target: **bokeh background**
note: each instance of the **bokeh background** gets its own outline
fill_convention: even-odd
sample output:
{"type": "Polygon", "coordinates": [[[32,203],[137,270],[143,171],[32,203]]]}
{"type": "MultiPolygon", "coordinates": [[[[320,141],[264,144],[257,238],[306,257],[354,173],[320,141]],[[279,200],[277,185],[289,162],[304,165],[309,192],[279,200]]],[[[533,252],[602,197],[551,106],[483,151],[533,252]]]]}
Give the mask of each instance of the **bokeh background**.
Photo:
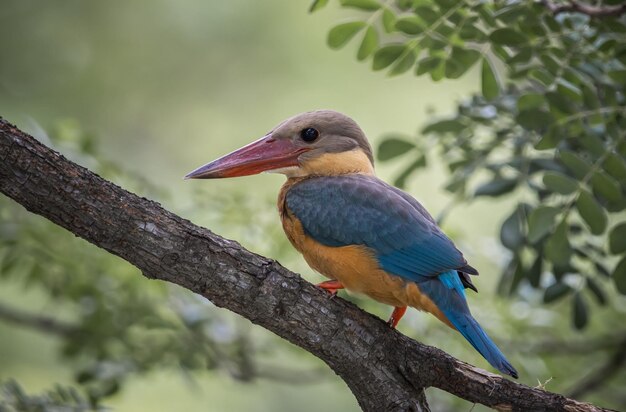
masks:
{"type": "MultiPolygon", "coordinates": [[[[426,122],[454,111],[456,101],[479,89],[479,72],[471,72],[460,80],[433,83],[426,77],[388,77],[354,61],[355,47],[337,53],[326,46],[327,31],[352,12],[330,7],[322,13],[308,14],[308,1],[254,0],[207,1],[203,0],[117,0],[94,2],[75,0],[0,0],[0,116],[72,156],[72,150],[51,135],[87,134],[97,149],[97,158],[74,156],[89,168],[102,159],[116,164],[121,170],[116,181],[124,186],[126,173],[146,181],[135,189],[141,194],[157,198],[167,208],[242,244],[256,252],[270,256],[314,282],[321,280],[285,242],[273,202],[284,177],[267,175],[224,181],[181,181],[182,176],[196,167],[261,136],[285,118],[304,111],[325,108],[341,111],[356,119],[374,144],[389,132],[413,134],[426,122]]],[[[551,380],[546,388],[557,391],[569,388],[584,364],[594,365],[603,354],[570,360],[551,354],[528,353],[527,349],[548,331],[569,340],[600,336],[623,323],[626,308],[622,299],[610,309],[600,309],[584,333],[571,331],[567,312],[558,306],[541,306],[536,298],[506,300],[494,294],[497,278],[507,252],[497,242],[498,228],[511,203],[482,199],[451,213],[444,226],[482,275],[475,281],[481,293],[468,298],[476,316],[522,372],[520,381],[533,386],[551,380]]],[[[216,312],[225,327],[249,334],[255,344],[272,347],[270,354],[259,353],[284,368],[312,372],[312,378],[288,382],[266,377],[243,383],[222,370],[184,372],[182,368],[161,368],[131,375],[118,392],[103,403],[119,411],[192,410],[228,411],[359,410],[348,388],[315,359],[225,311],[206,304],[205,310],[216,312]]],[[[38,392],[58,383],[73,384],[74,364],[61,356],[60,338],[0,321],[0,379],[15,378],[29,391],[38,392]]],[[[463,339],[427,316],[411,310],[399,330],[486,369],[487,363],[470,349],[463,339]]],[[[23,308],[72,318],[72,307],[58,308],[45,289],[27,284],[16,277],[0,279],[0,300],[23,308]]],[[[434,157],[427,168],[408,183],[408,190],[436,216],[454,200],[441,188],[447,174],[434,157]]],[[[469,410],[470,405],[431,389],[428,394],[434,410],[469,410]]],[[[152,287],[135,269],[113,258],[110,271],[138,279],[139,289],[152,287]]],[[[588,398],[603,403],[607,394],[616,394],[626,380],[624,373],[588,398]]],[[[359,303],[385,319],[391,309],[357,297],[359,303]]],[[[404,165],[387,163],[377,169],[383,179],[390,180],[404,165]]],[[[59,230],[58,240],[82,248],[94,248],[59,230]]],[[[82,259],[85,255],[68,249],[66,259],[82,259]]],[[[40,219],[24,214],[23,219],[40,219]]]]}

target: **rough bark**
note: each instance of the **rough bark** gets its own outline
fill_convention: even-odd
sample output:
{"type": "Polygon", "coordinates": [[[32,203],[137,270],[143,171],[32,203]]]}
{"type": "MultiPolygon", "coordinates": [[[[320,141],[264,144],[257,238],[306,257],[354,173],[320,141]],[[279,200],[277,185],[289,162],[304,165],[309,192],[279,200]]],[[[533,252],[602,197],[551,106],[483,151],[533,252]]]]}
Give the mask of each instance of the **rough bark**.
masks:
{"type": "Polygon", "coordinates": [[[146,277],[175,283],[205,297],[218,306],[231,310],[310,352],[321,359],[345,381],[365,411],[429,411],[423,388],[436,387],[469,401],[508,411],[602,411],[607,410],[559,395],[520,384],[461,362],[440,350],[417,342],[388,327],[386,323],[340,298],[332,299],[324,292],[274,261],[247,251],[237,243],[223,238],[164,209],[157,203],[130,193],[66,159],[0,118],[0,191],[32,212],[43,216],[73,233],[135,265],[146,277]]]}

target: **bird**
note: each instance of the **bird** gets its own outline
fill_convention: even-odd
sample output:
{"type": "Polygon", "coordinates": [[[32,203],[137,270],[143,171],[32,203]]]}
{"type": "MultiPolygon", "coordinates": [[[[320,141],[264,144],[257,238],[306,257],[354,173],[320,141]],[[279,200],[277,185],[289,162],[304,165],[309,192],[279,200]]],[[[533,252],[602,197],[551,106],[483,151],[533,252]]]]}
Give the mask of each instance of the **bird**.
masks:
{"type": "Polygon", "coordinates": [[[190,172],[184,179],[211,179],[254,175],[262,172],[279,173],[288,177],[278,195],[278,209],[285,234],[295,249],[301,253],[309,266],[329,279],[318,286],[334,295],[341,289],[366,295],[375,300],[395,307],[388,322],[394,329],[409,306],[430,313],[442,322],[462,335],[491,365],[502,373],[517,378],[519,374],[472,315],[468,306],[465,289],[477,291],[469,275],[478,275],[478,271],[470,265],[451,239],[444,234],[428,211],[411,195],[386,183],[375,175],[373,151],[365,134],[356,122],[346,115],[332,110],[317,110],[296,115],[282,122],[261,138],[190,172]]]}

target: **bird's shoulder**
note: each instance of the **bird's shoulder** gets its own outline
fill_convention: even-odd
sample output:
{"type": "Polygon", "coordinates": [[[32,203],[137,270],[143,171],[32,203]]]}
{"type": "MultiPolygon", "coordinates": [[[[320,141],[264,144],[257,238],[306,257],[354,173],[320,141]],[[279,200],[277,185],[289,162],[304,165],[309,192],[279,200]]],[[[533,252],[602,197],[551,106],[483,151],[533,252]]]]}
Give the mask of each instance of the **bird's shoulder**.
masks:
{"type": "Polygon", "coordinates": [[[427,234],[439,231],[433,219],[419,203],[409,195],[391,186],[372,175],[353,174],[338,176],[323,176],[304,179],[293,184],[285,190],[285,207],[299,219],[308,233],[329,244],[346,243],[374,244],[382,248],[401,245],[417,240],[427,234]]]}
{"type": "Polygon", "coordinates": [[[305,201],[311,204],[319,202],[329,202],[349,203],[356,206],[374,208],[381,205],[386,206],[388,211],[396,212],[403,211],[416,212],[428,221],[434,224],[434,219],[418,201],[406,192],[390,185],[373,175],[356,173],[337,176],[319,176],[288,182],[284,187],[284,193],[286,200],[289,204],[305,201]]]}

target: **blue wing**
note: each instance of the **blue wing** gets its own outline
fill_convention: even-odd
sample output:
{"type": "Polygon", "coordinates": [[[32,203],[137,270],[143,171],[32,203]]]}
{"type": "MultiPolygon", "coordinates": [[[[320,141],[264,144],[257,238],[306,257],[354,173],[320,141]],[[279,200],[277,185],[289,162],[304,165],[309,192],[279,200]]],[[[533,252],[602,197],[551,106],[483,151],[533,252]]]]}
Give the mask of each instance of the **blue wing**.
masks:
{"type": "Polygon", "coordinates": [[[439,228],[421,204],[407,194],[385,183],[373,176],[361,175],[309,178],[295,185],[288,191],[286,198],[287,206],[301,222],[306,233],[317,241],[328,246],[364,245],[372,249],[383,269],[412,281],[421,282],[450,270],[463,270],[473,274],[478,273],[468,265],[462,254],[439,228]]]}

